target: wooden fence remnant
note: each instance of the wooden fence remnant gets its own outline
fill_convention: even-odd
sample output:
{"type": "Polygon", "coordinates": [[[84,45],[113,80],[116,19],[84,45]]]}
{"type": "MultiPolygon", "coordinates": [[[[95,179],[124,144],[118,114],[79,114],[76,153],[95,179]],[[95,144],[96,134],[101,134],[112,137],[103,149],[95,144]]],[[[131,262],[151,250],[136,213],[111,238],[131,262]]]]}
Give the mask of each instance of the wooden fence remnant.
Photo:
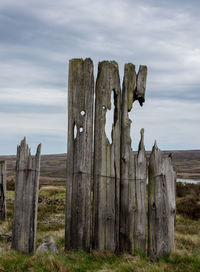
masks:
{"type": "Polygon", "coordinates": [[[136,99],[142,106],[145,101],[147,67],[141,65],[137,74],[132,63],[125,64],[122,95],[122,104],[118,64],[114,61],[104,61],[99,63],[95,92],[95,105],[94,138],[93,137],[93,111],[94,89],[93,62],[89,59],[71,59],[69,65],[68,98],[68,147],[67,170],[66,203],[65,250],[81,249],[89,251],[91,245],[90,235],[92,229],[92,246],[94,250],[115,252],[119,251],[132,253],[136,250],[146,251],[147,233],[147,219],[148,221],[148,254],[154,258],[158,258],[172,249],[174,245],[174,230],[176,205],[175,200],[175,176],[170,157],[164,158],[155,143],[150,157],[149,170],[147,164],[147,159],[144,144],[144,129],[141,130],[141,137],[137,154],[132,150],[130,133],[131,121],[128,114],[131,110],[136,99]],[[112,130],[112,142],[110,143],[105,130],[107,113],[111,108],[111,99],[114,93],[114,112],[112,130]],[[147,171],[149,176],[148,193],[148,219],[146,211],[146,193],[147,171]],[[94,144],[94,158],[91,152],[94,144]]]}
{"type": "Polygon", "coordinates": [[[0,161],[0,222],[5,220],[6,218],[6,162],[4,161],[0,161]]]}
{"type": "Polygon", "coordinates": [[[172,165],[171,157],[164,158],[161,152],[158,148],[156,142],[155,143],[150,156],[149,165],[149,172],[148,195],[148,255],[152,258],[157,259],[164,255],[169,253],[174,246],[174,236],[175,214],[176,210],[175,189],[175,182],[176,176],[174,171],[172,165]]]}
{"type": "Polygon", "coordinates": [[[135,190],[136,208],[135,216],[134,229],[134,249],[137,250],[141,250],[142,252],[146,252],[147,224],[146,200],[146,191],[147,177],[148,169],[146,153],[144,145],[144,129],[141,129],[141,139],[139,144],[138,153],[135,157],[135,176],[136,174],[135,182],[136,182],[135,186],[135,190]]]}
{"type": "Polygon", "coordinates": [[[134,100],[134,92],[136,85],[136,77],[135,66],[132,64],[125,64],[124,71],[123,85],[122,94],[122,98],[121,131],[121,169],[120,192],[120,250],[125,251],[132,252],[134,249],[134,239],[133,235],[134,227],[134,218],[136,206],[135,195],[135,170],[134,155],[133,151],[131,147],[131,139],[130,135],[131,121],[129,118],[128,113],[132,109],[132,105],[134,100]]]}
{"type": "Polygon", "coordinates": [[[93,248],[97,250],[107,250],[114,252],[118,250],[119,244],[119,206],[120,202],[119,198],[120,182],[120,101],[121,92],[118,65],[115,61],[104,61],[99,63],[98,68],[98,72],[96,84],[95,118],[94,143],[94,193],[93,216],[93,248]],[[111,99],[112,91],[114,94],[114,121],[112,127],[112,142],[111,144],[105,134],[106,112],[111,109],[111,99]]]}
{"type": "Polygon", "coordinates": [[[138,100],[141,106],[142,106],[145,101],[146,84],[147,74],[147,66],[143,65],[140,65],[139,70],[137,74],[136,88],[134,94],[135,92],[134,99],[134,100],[138,100]]]}
{"type": "Polygon", "coordinates": [[[138,100],[142,107],[145,98],[147,67],[145,66],[140,66],[138,74],[136,74],[135,65],[127,63],[124,68],[123,88],[122,92],[121,123],[121,169],[120,192],[120,247],[121,251],[125,251],[132,252],[138,248],[143,250],[146,239],[146,234],[145,226],[141,227],[141,221],[146,224],[146,220],[139,216],[144,216],[145,210],[145,203],[141,204],[140,199],[145,200],[146,198],[146,190],[144,184],[147,170],[145,153],[143,139],[143,132],[141,135],[141,141],[139,147],[138,155],[135,158],[131,145],[131,138],[130,133],[131,121],[128,115],[132,108],[134,101],[138,100]],[[136,223],[136,217],[137,216],[138,220],[136,223]],[[141,192],[138,190],[143,189],[141,192]]]}
{"type": "Polygon", "coordinates": [[[32,158],[30,150],[26,142],[25,137],[21,142],[17,149],[16,171],[15,192],[14,213],[12,235],[12,248],[24,253],[33,253],[35,249],[35,245],[37,222],[38,194],[39,185],[40,167],[40,163],[41,143],[37,149],[36,155],[32,158]]]}
{"type": "Polygon", "coordinates": [[[69,63],[68,92],[68,143],[67,174],[66,197],[66,213],[65,236],[65,250],[80,249],[88,251],[90,248],[90,220],[91,204],[90,200],[91,196],[92,168],[92,155],[93,133],[93,116],[94,86],[93,63],[91,59],[72,59],[69,63]]]}

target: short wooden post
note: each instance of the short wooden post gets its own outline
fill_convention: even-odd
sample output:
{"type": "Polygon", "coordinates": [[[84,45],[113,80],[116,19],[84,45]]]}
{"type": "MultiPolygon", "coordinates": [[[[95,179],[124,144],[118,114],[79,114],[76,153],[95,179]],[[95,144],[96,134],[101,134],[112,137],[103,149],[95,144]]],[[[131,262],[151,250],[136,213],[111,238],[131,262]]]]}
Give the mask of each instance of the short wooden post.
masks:
{"type": "Polygon", "coordinates": [[[125,64],[122,95],[122,102],[121,133],[121,169],[120,192],[120,250],[123,251],[132,252],[136,249],[145,250],[146,234],[146,221],[143,217],[145,213],[145,201],[145,195],[146,191],[145,187],[146,171],[146,159],[143,138],[143,131],[141,135],[141,141],[139,147],[138,155],[136,157],[131,147],[130,127],[132,123],[127,113],[131,111],[134,101],[139,100],[141,106],[145,100],[145,94],[147,70],[147,66],[140,66],[138,74],[136,74],[135,67],[133,64],[129,63],[130,64],[125,64]]]}
{"type": "Polygon", "coordinates": [[[0,222],[5,220],[6,218],[6,162],[4,161],[0,161],[0,222]]]}
{"type": "Polygon", "coordinates": [[[40,163],[41,143],[37,149],[36,156],[32,157],[29,147],[26,143],[26,139],[24,138],[19,147],[18,145],[17,152],[16,171],[15,192],[14,213],[12,235],[12,248],[24,253],[33,253],[35,249],[36,232],[37,222],[38,195],[39,183],[40,167],[40,163]]]}
{"type": "Polygon", "coordinates": [[[135,223],[134,232],[134,246],[135,250],[140,250],[144,252],[146,252],[146,248],[147,228],[147,222],[146,201],[146,194],[147,172],[147,162],[146,153],[144,145],[144,129],[142,129],[141,132],[141,139],[139,144],[138,153],[135,158],[135,166],[136,180],[135,178],[136,185],[135,183],[136,203],[135,223]]]}
{"type": "Polygon", "coordinates": [[[156,142],[155,143],[150,156],[149,165],[149,172],[148,195],[148,253],[151,258],[157,259],[165,254],[169,253],[174,246],[174,235],[175,213],[176,209],[175,190],[175,178],[176,176],[172,166],[171,157],[164,158],[161,152],[158,148],[156,142]]]}
{"type": "Polygon", "coordinates": [[[66,213],[65,236],[65,250],[80,249],[88,251],[90,248],[90,223],[91,203],[90,199],[91,195],[92,169],[92,154],[93,132],[93,114],[94,90],[93,63],[91,59],[72,59],[69,63],[68,90],[68,138],[67,173],[66,196],[66,213]]]}
{"type": "Polygon", "coordinates": [[[94,195],[93,218],[93,248],[97,250],[107,250],[114,252],[118,250],[119,244],[119,200],[120,178],[120,97],[121,94],[119,72],[117,63],[113,61],[104,61],[99,63],[98,68],[98,74],[96,84],[95,120],[94,139],[94,195]],[[114,122],[112,128],[112,142],[111,144],[105,134],[106,112],[111,109],[111,98],[112,90],[114,93],[114,122]]]}

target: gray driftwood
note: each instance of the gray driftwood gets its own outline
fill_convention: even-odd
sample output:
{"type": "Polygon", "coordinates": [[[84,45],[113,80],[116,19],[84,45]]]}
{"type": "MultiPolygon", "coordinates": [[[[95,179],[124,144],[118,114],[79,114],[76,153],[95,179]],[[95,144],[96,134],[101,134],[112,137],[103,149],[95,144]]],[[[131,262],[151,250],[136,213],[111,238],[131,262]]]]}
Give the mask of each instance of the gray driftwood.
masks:
{"type": "Polygon", "coordinates": [[[69,63],[68,92],[68,145],[67,168],[66,202],[66,214],[65,237],[65,250],[76,249],[83,249],[88,251],[90,247],[90,219],[91,205],[90,201],[92,173],[92,153],[93,131],[93,112],[94,90],[93,62],[89,59],[72,59],[69,63]]]}
{"type": "Polygon", "coordinates": [[[145,201],[146,195],[145,182],[147,169],[146,168],[146,159],[142,133],[141,141],[139,147],[138,155],[135,157],[131,145],[130,128],[131,122],[127,113],[131,111],[134,100],[139,100],[141,106],[145,100],[145,93],[147,70],[146,66],[140,66],[138,74],[136,76],[135,67],[133,64],[129,63],[130,64],[125,64],[122,95],[122,106],[121,139],[121,175],[120,198],[120,247],[121,251],[126,251],[131,252],[138,248],[145,250],[146,232],[146,221],[143,217],[145,213],[145,202],[142,203],[143,199],[145,201]],[[143,222],[145,226],[141,226],[143,222]]]}
{"type": "Polygon", "coordinates": [[[149,167],[149,173],[148,196],[148,253],[151,258],[157,259],[165,254],[169,253],[174,246],[174,235],[175,213],[176,208],[175,195],[175,182],[176,176],[172,166],[171,157],[164,158],[161,151],[158,148],[156,142],[155,143],[150,156],[149,167]]]}
{"type": "Polygon", "coordinates": [[[93,248],[100,250],[107,250],[114,252],[118,249],[119,243],[119,199],[120,177],[120,94],[120,81],[118,68],[118,64],[113,61],[104,61],[99,63],[98,70],[98,74],[96,84],[95,120],[94,151],[94,195],[93,218],[93,248]],[[105,132],[106,116],[106,111],[111,109],[111,98],[112,90],[114,93],[114,103],[115,107],[114,112],[114,120],[112,128],[112,142],[110,144],[105,132]]]}
{"type": "Polygon", "coordinates": [[[13,222],[12,239],[12,248],[24,253],[33,253],[35,249],[36,230],[37,224],[38,193],[39,183],[40,167],[40,163],[41,143],[37,149],[36,156],[32,157],[28,146],[26,143],[26,139],[24,138],[17,150],[16,172],[15,191],[14,214],[13,222]]]}
{"type": "Polygon", "coordinates": [[[4,161],[0,161],[0,222],[5,220],[6,218],[6,162],[4,161]]]}

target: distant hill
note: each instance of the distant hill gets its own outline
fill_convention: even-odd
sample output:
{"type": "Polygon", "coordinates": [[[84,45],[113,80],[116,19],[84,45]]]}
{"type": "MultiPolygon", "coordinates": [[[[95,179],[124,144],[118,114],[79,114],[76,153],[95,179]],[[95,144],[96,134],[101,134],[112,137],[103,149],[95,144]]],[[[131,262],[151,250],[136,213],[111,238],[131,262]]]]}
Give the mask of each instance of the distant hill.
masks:
{"type": "MultiPolygon", "coordinates": [[[[174,167],[177,172],[177,178],[189,179],[200,180],[200,150],[192,150],[176,151],[172,151],[163,151],[163,155],[167,156],[172,153],[172,159],[174,167]]],[[[46,184],[54,182],[59,183],[64,183],[66,179],[66,162],[67,154],[54,154],[50,155],[41,155],[41,172],[40,183],[46,184]]],[[[0,160],[7,160],[7,173],[8,171],[7,178],[10,179],[14,179],[15,175],[15,164],[16,156],[0,156],[0,160]]],[[[150,151],[148,151],[146,156],[150,156],[150,151]]]]}

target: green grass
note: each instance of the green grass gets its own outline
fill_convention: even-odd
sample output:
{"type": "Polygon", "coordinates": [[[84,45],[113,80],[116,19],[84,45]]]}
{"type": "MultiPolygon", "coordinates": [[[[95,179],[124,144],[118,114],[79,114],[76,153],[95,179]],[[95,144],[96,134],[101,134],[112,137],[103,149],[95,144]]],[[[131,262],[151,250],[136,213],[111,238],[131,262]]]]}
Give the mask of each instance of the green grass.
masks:
{"type": "Polygon", "coordinates": [[[195,272],[200,271],[200,257],[196,254],[188,255],[186,254],[182,255],[175,253],[164,257],[158,262],[152,262],[146,257],[139,255],[122,255],[118,256],[113,254],[92,252],[89,254],[81,251],[66,253],[60,249],[60,253],[56,255],[48,253],[43,253],[32,255],[24,255],[15,251],[11,250],[4,251],[0,258],[0,268],[6,271],[14,272],[21,271],[66,271],[84,272],[85,271],[116,271],[120,272],[143,271],[153,272],[160,271],[191,271],[195,272]]]}
{"type": "MultiPolygon", "coordinates": [[[[11,243],[4,239],[0,241],[0,271],[17,272],[37,271],[38,272],[56,271],[65,272],[75,271],[76,272],[93,271],[110,272],[108,271],[125,272],[160,272],[175,271],[196,272],[200,271],[200,220],[193,220],[178,214],[177,216],[175,238],[175,250],[169,255],[164,256],[159,262],[150,260],[144,253],[138,252],[132,255],[127,254],[115,255],[108,252],[101,253],[94,251],[87,253],[81,251],[73,252],[64,252],[64,224],[65,202],[65,188],[61,186],[57,187],[53,186],[40,187],[38,214],[38,225],[36,247],[40,244],[45,236],[47,239],[51,234],[54,238],[60,254],[53,254],[49,252],[45,253],[37,253],[33,255],[25,255],[10,249],[11,243]]],[[[14,195],[14,191],[7,191],[7,201],[8,217],[6,222],[0,224],[0,233],[7,233],[11,232],[14,195]]]]}

